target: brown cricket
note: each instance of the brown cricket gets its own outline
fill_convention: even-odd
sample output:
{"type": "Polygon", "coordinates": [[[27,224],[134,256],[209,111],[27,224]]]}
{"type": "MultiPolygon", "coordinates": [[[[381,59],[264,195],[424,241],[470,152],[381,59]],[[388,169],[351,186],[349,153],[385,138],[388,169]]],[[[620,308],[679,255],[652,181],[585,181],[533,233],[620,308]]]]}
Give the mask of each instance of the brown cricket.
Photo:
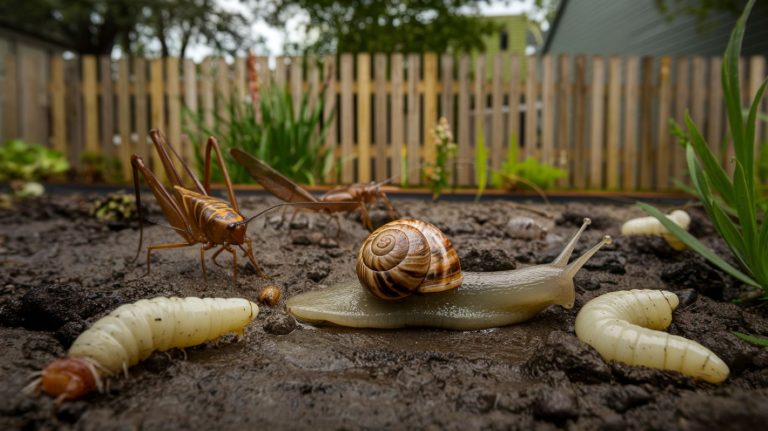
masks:
{"type": "Polygon", "coordinates": [[[220,146],[214,137],[209,137],[205,148],[204,171],[204,183],[200,181],[159,130],[154,129],[149,132],[171,187],[167,189],[145,164],[142,158],[134,153],[131,160],[137,208],[140,225],[140,239],[135,259],[140,253],[143,240],[143,218],[138,173],[142,174],[147,184],[154,195],[172,229],[182,237],[182,242],[151,245],[147,251],[147,275],[150,271],[151,253],[156,250],[182,248],[202,244],[200,251],[200,261],[206,283],[207,279],[204,257],[206,251],[218,247],[212,257],[213,262],[220,267],[216,259],[225,250],[233,255],[233,278],[236,283],[237,276],[237,255],[235,247],[241,250],[253,266],[259,276],[266,277],[257,262],[253,253],[252,241],[246,234],[247,224],[263,213],[279,206],[289,205],[313,209],[336,206],[310,201],[294,201],[269,208],[247,219],[241,214],[228,172],[223,162],[220,146]],[[212,149],[216,152],[218,165],[222,172],[228,196],[228,202],[210,195],[210,167],[212,149]],[[171,154],[177,159],[194,185],[191,190],[184,186],[179,173],[171,159],[171,154]]]}
{"type": "Polygon", "coordinates": [[[387,209],[390,220],[398,219],[397,213],[392,203],[380,187],[389,181],[382,182],[360,183],[338,187],[327,192],[318,198],[262,161],[239,149],[233,148],[229,152],[240,164],[244,166],[251,176],[273,195],[285,202],[297,202],[301,201],[314,202],[335,203],[336,205],[326,207],[322,206],[314,207],[304,206],[300,208],[336,214],[337,236],[341,230],[338,212],[348,212],[360,209],[362,225],[372,232],[374,228],[369,215],[367,205],[381,200],[387,209]]]}

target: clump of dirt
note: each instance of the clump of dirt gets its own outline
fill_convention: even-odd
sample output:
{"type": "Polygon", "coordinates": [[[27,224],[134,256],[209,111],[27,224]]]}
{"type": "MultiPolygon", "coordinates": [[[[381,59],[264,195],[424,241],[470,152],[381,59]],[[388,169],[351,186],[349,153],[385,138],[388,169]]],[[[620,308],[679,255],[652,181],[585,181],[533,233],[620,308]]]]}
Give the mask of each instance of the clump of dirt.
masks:
{"type": "MultiPolygon", "coordinates": [[[[353,277],[357,247],[367,235],[355,213],[341,220],[341,234],[337,238],[335,221],[325,215],[303,214],[291,224],[270,216],[248,226],[257,260],[272,279],[260,279],[244,259],[238,259],[238,283],[233,282],[230,257],[219,256],[220,267],[206,261],[208,283],[204,283],[198,247],[156,251],[150,258],[152,272],[147,274],[146,245],[179,242],[179,236],[167,226],[156,206],[149,206],[148,217],[159,224],[146,227],[144,251],[133,261],[139,238],[135,223],[118,230],[88,216],[89,196],[66,194],[30,201],[12,211],[0,211],[0,413],[0,429],[115,429],[119,428],[176,429],[324,428],[539,429],[758,429],[768,421],[768,351],[740,341],[732,331],[767,335],[768,323],[765,308],[730,301],[742,295],[743,287],[690,251],[674,252],[659,238],[620,238],[619,231],[622,221],[642,214],[637,208],[607,204],[523,205],[502,201],[476,203],[432,203],[396,200],[400,214],[429,221],[446,231],[459,252],[465,270],[505,270],[553,260],[586,215],[594,220],[575,252],[579,254],[607,233],[617,238],[576,275],[576,304],[572,310],[552,306],[529,322],[502,328],[462,332],[427,329],[380,331],[308,326],[285,314],[284,300],[300,292],[319,289],[353,277]],[[276,307],[261,306],[260,314],[241,340],[230,337],[179,352],[157,353],[130,370],[130,378],[112,377],[109,393],[97,394],[55,408],[48,397],[32,397],[21,392],[31,373],[63,354],[80,331],[120,304],[157,296],[239,296],[255,301],[262,286],[277,284],[284,292],[276,307]],[[607,292],[633,288],[664,288],[679,294],[682,303],[668,332],[695,340],[717,353],[731,368],[731,377],[721,385],[705,384],[673,373],[607,362],[575,337],[573,327],[576,314],[586,301],[607,292]],[[528,217],[547,229],[545,237],[518,238],[507,231],[512,217],[528,217]]],[[[693,232],[721,254],[728,253],[703,216],[694,213],[693,232]]],[[[275,203],[272,198],[247,198],[240,201],[246,216],[275,203]]],[[[379,222],[385,222],[386,210],[372,209],[379,222]]]]}

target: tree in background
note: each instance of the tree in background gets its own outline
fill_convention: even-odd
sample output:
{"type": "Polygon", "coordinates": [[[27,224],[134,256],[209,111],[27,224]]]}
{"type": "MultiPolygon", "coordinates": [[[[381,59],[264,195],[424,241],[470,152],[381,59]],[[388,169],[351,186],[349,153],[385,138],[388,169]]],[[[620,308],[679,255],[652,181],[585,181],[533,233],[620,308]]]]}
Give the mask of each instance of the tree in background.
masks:
{"type": "Polygon", "coordinates": [[[43,35],[49,39],[57,41],[82,54],[109,55],[115,46],[119,46],[125,52],[142,54],[150,51],[156,51],[163,56],[175,55],[184,56],[190,43],[205,43],[221,51],[232,52],[242,47],[248,42],[249,22],[243,14],[224,9],[218,0],[0,0],[0,23],[19,31],[43,35]]]}
{"type": "Polygon", "coordinates": [[[498,24],[482,19],[479,15],[479,4],[488,0],[257,0],[256,5],[267,17],[270,24],[281,27],[301,10],[310,17],[305,29],[306,34],[317,34],[317,41],[298,49],[315,52],[429,52],[466,51],[483,48],[483,37],[499,30],[498,24]]]}

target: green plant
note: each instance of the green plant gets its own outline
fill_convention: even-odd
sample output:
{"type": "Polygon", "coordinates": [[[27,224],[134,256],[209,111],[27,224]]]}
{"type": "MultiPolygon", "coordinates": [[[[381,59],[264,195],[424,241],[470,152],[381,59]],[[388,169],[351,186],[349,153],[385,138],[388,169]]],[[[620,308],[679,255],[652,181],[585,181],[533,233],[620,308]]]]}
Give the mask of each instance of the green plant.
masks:
{"type": "Polygon", "coordinates": [[[478,201],[484,192],[488,181],[488,152],[485,143],[484,131],[481,127],[477,133],[476,137],[475,156],[475,179],[478,187],[475,200],[478,201]]]}
{"type": "Polygon", "coordinates": [[[105,181],[114,182],[120,182],[122,179],[122,169],[121,162],[118,158],[104,155],[98,152],[92,151],[84,151],[80,156],[80,160],[82,164],[80,171],[81,176],[87,181],[92,183],[105,181]]]}
{"type": "Polygon", "coordinates": [[[50,176],[66,172],[69,168],[69,164],[61,153],[37,144],[31,144],[21,140],[8,140],[0,148],[0,183],[8,182],[14,195],[21,197],[25,194],[34,195],[42,193],[42,185],[29,185],[45,179],[50,176]]]}
{"type": "Polygon", "coordinates": [[[448,166],[455,157],[457,146],[453,141],[453,137],[450,125],[445,117],[441,117],[433,133],[435,144],[436,157],[434,163],[427,163],[422,170],[422,175],[429,185],[432,192],[432,196],[433,200],[437,200],[441,194],[442,190],[450,184],[448,166]]]}
{"type": "Polygon", "coordinates": [[[685,146],[688,168],[695,193],[702,203],[715,228],[728,245],[741,269],[732,266],[690,234],[666,218],[658,209],[643,203],[637,204],[652,215],[689,247],[723,270],[745,283],[763,289],[764,295],[768,297],[768,224],[765,218],[765,211],[757,204],[761,196],[757,179],[757,162],[754,150],[756,115],[767,81],[763,81],[745,118],[741,108],[739,81],[739,59],[746,20],[755,1],[750,0],[733,31],[725,52],[722,68],[722,86],[731,134],[735,150],[734,171],[730,177],[720,165],[691,118],[686,114],[685,121],[689,139],[685,146]]]}
{"type": "MultiPolygon", "coordinates": [[[[291,95],[287,89],[273,84],[267,91],[261,91],[259,100],[261,121],[259,122],[252,104],[239,102],[236,97],[230,97],[225,107],[228,118],[217,113],[213,127],[207,127],[202,116],[187,112],[193,119],[197,130],[188,130],[197,146],[202,145],[206,136],[215,136],[227,154],[229,148],[238,148],[264,161],[283,174],[296,181],[311,184],[321,181],[330,170],[333,162],[333,153],[323,144],[331,122],[328,118],[323,119],[323,104],[319,101],[314,107],[310,106],[308,93],[303,94],[298,108],[295,112],[291,95]]],[[[245,183],[253,181],[246,170],[227,155],[225,162],[233,181],[237,183],[245,183]]],[[[214,181],[222,181],[221,173],[215,170],[212,174],[214,181]]],[[[198,166],[202,166],[202,150],[197,148],[198,166]]]]}
{"type": "Polygon", "coordinates": [[[543,191],[552,187],[557,179],[565,177],[568,172],[553,166],[542,163],[533,157],[529,157],[521,163],[519,160],[519,149],[516,137],[513,133],[507,153],[506,159],[500,170],[494,171],[492,175],[492,182],[495,187],[508,189],[512,190],[517,188],[522,184],[533,189],[538,193],[543,195],[543,191]]]}

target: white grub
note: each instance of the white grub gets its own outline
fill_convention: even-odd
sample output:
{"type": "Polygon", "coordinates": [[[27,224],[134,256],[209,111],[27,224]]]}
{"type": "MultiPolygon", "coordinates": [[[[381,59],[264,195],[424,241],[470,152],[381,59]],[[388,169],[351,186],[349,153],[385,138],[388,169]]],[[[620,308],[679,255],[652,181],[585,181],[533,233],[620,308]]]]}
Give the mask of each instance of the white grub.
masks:
{"type": "Polygon", "coordinates": [[[510,219],[505,226],[505,231],[510,238],[517,239],[543,239],[547,236],[548,230],[533,218],[524,216],[517,216],[510,219]]]}
{"type": "MultiPolygon", "coordinates": [[[[665,239],[670,246],[677,250],[683,250],[687,247],[657,219],[651,216],[632,219],[624,223],[621,230],[622,235],[628,236],[639,235],[647,235],[660,236],[665,239]]],[[[680,210],[676,210],[666,216],[684,230],[688,230],[691,219],[687,212],[680,210]]]]}
{"type": "Polygon", "coordinates": [[[119,373],[127,366],[131,366],[148,357],[155,351],[163,351],[194,346],[207,341],[215,340],[229,333],[243,334],[244,328],[258,315],[258,305],[245,299],[235,298],[196,298],[159,297],[148,300],[143,299],[131,304],[122,305],[96,322],[76,339],[67,354],[71,357],[84,357],[93,361],[107,375],[119,373]]]}
{"type": "Polygon", "coordinates": [[[729,374],[728,366],[710,350],[696,342],[682,337],[663,332],[671,323],[673,310],[679,305],[679,299],[674,293],[658,290],[631,290],[613,292],[602,295],[588,302],[580,311],[576,319],[575,330],[579,339],[593,347],[606,360],[613,360],[631,365],[648,367],[679,372],[690,377],[713,383],[719,383],[725,380],[729,374]]]}

